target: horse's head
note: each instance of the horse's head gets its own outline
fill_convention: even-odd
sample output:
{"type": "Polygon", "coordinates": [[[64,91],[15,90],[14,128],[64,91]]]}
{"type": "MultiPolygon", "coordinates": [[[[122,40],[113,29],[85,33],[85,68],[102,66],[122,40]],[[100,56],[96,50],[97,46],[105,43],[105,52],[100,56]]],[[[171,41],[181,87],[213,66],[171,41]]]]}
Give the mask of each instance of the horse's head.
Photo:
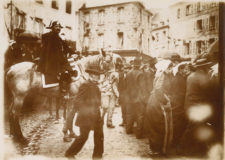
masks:
{"type": "Polygon", "coordinates": [[[108,51],[104,53],[103,51],[103,54],[99,54],[101,55],[101,61],[100,66],[101,64],[102,69],[107,70],[115,70],[117,65],[121,65],[123,62],[122,57],[117,54],[116,54],[111,51],[108,51]]]}

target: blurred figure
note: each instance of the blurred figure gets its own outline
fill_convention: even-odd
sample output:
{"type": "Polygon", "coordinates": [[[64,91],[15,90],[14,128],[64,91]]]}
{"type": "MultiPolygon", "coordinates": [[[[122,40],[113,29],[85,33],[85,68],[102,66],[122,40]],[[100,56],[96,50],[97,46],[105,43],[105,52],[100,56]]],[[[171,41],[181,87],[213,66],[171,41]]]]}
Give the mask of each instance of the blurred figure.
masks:
{"type": "Polygon", "coordinates": [[[116,66],[118,66],[119,80],[118,84],[119,98],[119,104],[121,108],[122,118],[122,124],[121,122],[120,126],[125,126],[126,122],[126,105],[125,98],[126,94],[125,92],[126,88],[125,77],[126,75],[124,74],[126,74],[124,70],[123,62],[120,63],[116,66]]]}
{"type": "Polygon", "coordinates": [[[9,43],[9,47],[6,52],[5,55],[4,69],[6,69],[15,64],[18,63],[22,62],[22,50],[20,44],[19,44],[15,41],[14,40],[10,40],[9,43]]]}
{"type": "Polygon", "coordinates": [[[118,72],[116,72],[110,64],[111,60],[112,62],[112,57],[108,55],[107,55],[105,59],[105,64],[104,68],[109,71],[105,73],[105,76],[102,82],[100,87],[102,92],[102,100],[103,116],[103,120],[105,115],[107,112],[107,127],[110,128],[115,128],[115,127],[112,122],[113,113],[119,96],[118,87],[119,76],[118,72]],[[106,65],[107,63],[107,67],[106,65]]]}
{"type": "Polygon", "coordinates": [[[170,91],[170,95],[172,114],[172,118],[173,132],[171,145],[169,149],[170,154],[176,154],[176,149],[178,146],[180,139],[183,134],[186,127],[187,121],[185,117],[184,103],[185,99],[186,89],[186,80],[189,73],[188,67],[189,63],[188,65],[189,62],[182,62],[173,67],[173,75],[171,81],[171,86],[172,90],[170,91]]]}
{"type": "Polygon", "coordinates": [[[126,80],[126,93],[127,99],[126,97],[127,102],[126,109],[126,132],[127,134],[131,134],[133,131],[133,126],[135,121],[137,122],[136,133],[136,138],[142,138],[143,130],[143,122],[144,118],[143,113],[145,109],[143,102],[144,95],[143,88],[146,87],[144,81],[144,76],[142,71],[140,70],[139,69],[141,65],[141,61],[139,58],[135,58],[134,61],[133,66],[134,64],[134,68],[127,73],[126,80]]]}
{"type": "Polygon", "coordinates": [[[166,153],[171,143],[172,139],[172,131],[171,110],[171,101],[169,95],[172,90],[171,86],[172,74],[171,70],[173,65],[171,61],[169,60],[161,60],[163,61],[159,61],[156,65],[157,69],[156,76],[154,80],[153,89],[147,103],[145,119],[145,128],[147,132],[150,147],[152,151],[151,155],[161,155],[166,153]]]}
{"type": "Polygon", "coordinates": [[[205,156],[210,148],[211,147],[216,144],[222,144],[223,130],[223,125],[222,114],[223,116],[222,107],[222,98],[220,90],[219,81],[218,77],[212,78],[210,74],[210,67],[214,64],[205,58],[196,60],[194,64],[195,71],[190,74],[187,79],[187,85],[185,103],[185,111],[188,122],[188,124],[179,146],[179,153],[183,155],[196,156],[200,157],[205,156]]]}

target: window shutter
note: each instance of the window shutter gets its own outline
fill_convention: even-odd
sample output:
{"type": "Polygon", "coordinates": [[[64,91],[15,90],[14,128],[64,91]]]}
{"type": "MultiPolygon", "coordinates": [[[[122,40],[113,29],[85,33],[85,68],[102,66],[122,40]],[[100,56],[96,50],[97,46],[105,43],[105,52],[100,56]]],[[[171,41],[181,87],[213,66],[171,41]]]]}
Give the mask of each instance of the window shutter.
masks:
{"type": "Polygon", "coordinates": [[[219,24],[219,16],[217,14],[215,17],[215,28],[218,32],[219,26],[218,27],[219,24]]]}
{"type": "Polygon", "coordinates": [[[206,31],[210,30],[209,29],[209,18],[210,17],[206,18],[206,31]]]}
{"type": "Polygon", "coordinates": [[[197,22],[196,24],[196,20],[194,23],[194,31],[196,32],[197,27],[196,26],[197,22]]]}

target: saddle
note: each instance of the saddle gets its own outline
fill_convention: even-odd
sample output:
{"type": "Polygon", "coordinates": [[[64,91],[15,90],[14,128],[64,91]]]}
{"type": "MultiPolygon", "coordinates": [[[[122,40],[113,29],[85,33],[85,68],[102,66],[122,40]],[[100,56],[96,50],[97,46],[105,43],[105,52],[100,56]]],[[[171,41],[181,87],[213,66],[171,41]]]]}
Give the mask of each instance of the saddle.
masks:
{"type": "Polygon", "coordinates": [[[64,86],[69,85],[71,82],[71,78],[74,77],[73,80],[74,81],[78,80],[80,76],[80,70],[76,62],[77,61],[77,57],[74,57],[73,55],[68,58],[67,57],[67,62],[65,66],[62,70],[63,71],[57,74],[59,75],[55,75],[47,74],[42,73],[42,80],[43,88],[48,88],[58,86],[58,85],[61,86],[64,88],[66,88],[62,86],[64,86]]]}

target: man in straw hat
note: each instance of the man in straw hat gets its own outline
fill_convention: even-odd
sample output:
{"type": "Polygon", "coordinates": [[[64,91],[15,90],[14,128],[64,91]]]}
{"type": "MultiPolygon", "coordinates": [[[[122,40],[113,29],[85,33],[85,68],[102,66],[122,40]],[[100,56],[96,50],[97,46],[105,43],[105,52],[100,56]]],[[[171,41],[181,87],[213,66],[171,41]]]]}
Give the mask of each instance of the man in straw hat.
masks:
{"type": "Polygon", "coordinates": [[[78,116],[76,121],[76,125],[80,127],[80,136],[76,139],[75,140],[66,152],[65,155],[66,157],[71,158],[75,155],[80,151],[87,140],[88,138],[89,133],[92,129],[94,132],[94,149],[92,157],[95,158],[101,158],[104,150],[104,146],[103,145],[104,141],[103,128],[103,123],[102,118],[100,113],[101,99],[101,94],[98,86],[98,82],[103,71],[100,70],[98,66],[92,66],[89,67],[86,71],[89,75],[90,76],[88,81],[80,86],[74,106],[76,106],[78,111],[78,116]]]}

